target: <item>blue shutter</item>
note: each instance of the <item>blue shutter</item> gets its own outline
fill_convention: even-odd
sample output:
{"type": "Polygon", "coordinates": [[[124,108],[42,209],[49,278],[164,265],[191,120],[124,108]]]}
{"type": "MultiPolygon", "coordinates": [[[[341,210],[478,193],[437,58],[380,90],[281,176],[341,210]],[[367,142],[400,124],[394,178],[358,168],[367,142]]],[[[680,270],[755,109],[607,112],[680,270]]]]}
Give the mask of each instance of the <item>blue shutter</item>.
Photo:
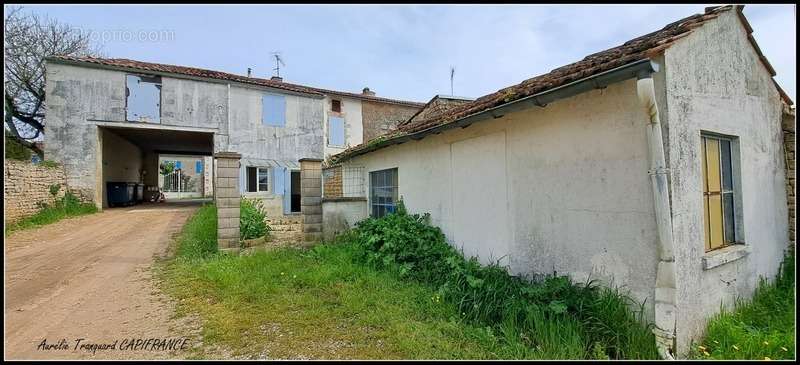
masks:
{"type": "Polygon", "coordinates": [[[284,179],[285,179],[284,188],[284,214],[291,214],[291,194],[292,190],[291,183],[291,171],[285,168],[284,179]]]}
{"type": "Polygon", "coordinates": [[[240,163],[239,180],[239,187],[240,193],[244,193],[246,190],[246,177],[247,179],[246,172],[246,167],[244,163],[240,163]]]}
{"type": "Polygon", "coordinates": [[[329,127],[328,132],[329,136],[328,141],[329,145],[340,146],[345,146],[344,119],[340,117],[331,116],[329,119],[329,127]]]}
{"type": "Polygon", "coordinates": [[[264,94],[262,97],[262,124],[270,126],[278,126],[282,127],[285,126],[286,118],[286,103],[284,95],[268,94],[264,94]]]}
{"type": "Polygon", "coordinates": [[[272,173],[273,185],[273,194],[282,195],[284,190],[284,177],[285,167],[276,166],[272,168],[273,175],[272,173]]]}
{"type": "Polygon", "coordinates": [[[203,170],[203,164],[202,160],[198,160],[197,162],[196,160],[195,167],[196,173],[201,174],[203,170]]]}

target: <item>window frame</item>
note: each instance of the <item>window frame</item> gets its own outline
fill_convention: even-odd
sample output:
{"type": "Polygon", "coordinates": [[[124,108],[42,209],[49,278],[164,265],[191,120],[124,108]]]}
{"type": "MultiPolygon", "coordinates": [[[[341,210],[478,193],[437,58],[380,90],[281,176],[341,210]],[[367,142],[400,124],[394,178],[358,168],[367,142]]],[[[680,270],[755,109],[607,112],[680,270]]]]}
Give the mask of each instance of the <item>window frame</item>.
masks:
{"type": "Polygon", "coordinates": [[[370,171],[369,176],[369,187],[370,191],[369,198],[369,213],[370,217],[379,218],[396,211],[397,205],[399,198],[399,171],[397,167],[379,170],[370,171]],[[392,196],[392,203],[381,203],[377,201],[376,189],[386,189],[389,188],[392,196]],[[376,186],[377,176],[382,176],[382,180],[384,183],[376,186]],[[384,184],[387,181],[386,174],[391,172],[390,177],[389,185],[384,184]],[[383,213],[375,214],[377,208],[378,213],[383,209],[383,213]],[[391,207],[391,209],[386,208],[391,207]]]}
{"type": "Polygon", "coordinates": [[[125,93],[125,116],[124,118],[126,122],[150,123],[157,124],[161,124],[163,99],[163,78],[159,75],[150,75],[138,73],[125,73],[124,83],[125,93]],[[138,77],[140,83],[144,80],[158,80],[158,82],[145,81],[145,82],[156,85],[158,90],[158,101],[156,119],[151,121],[149,120],[133,120],[129,119],[129,99],[131,95],[131,91],[128,82],[128,78],[131,76],[138,77]]]}
{"type": "Polygon", "coordinates": [[[744,235],[742,209],[741,184],[741,175],[738,137],[711,132],[701,131],[700,135],[701,177],[701,185],[703,204],[703,228],[704,252],[709,253],[735,245],[744,245],[744,235]],[[719,196],[722,242],[717,245],[713,245],[709,236],[711,232],[710,203],[710,196],[719,196]],[[707,174],[709,173],[708,166],[709,158],[707,147],[707,140],[714,140],[717,147],[717,163],[719,171],[719,191],[710,191],[707,174]],[[726,165],[724,150],[724,144],[728,145],[728,160],[726,165]],[[730,197],[730,208],[726,208],[726,194],[730,197]],[[726,225],[727,221],[733,223],[730,231],[726,225]],[[725,169],[729,169],[727,179],[725,169]]]}
{"type": "Polygon", "coordinates": [[[272,191],[270,187],[271,178],[270,175],[271,171],[269,170],[272,168],[265,166],[246,166],[245,169],[245,193],[268,193],[272,191]],[[266,184],[267,186],[267,190],[261,190],[260,188],[261,182],[260,184],[259,178],[262,172],[266,173],[267,180],[266,184]],[[255,169],[255,191],[250,191],[250,176],[249,176],[251,169],[255,169]]]}

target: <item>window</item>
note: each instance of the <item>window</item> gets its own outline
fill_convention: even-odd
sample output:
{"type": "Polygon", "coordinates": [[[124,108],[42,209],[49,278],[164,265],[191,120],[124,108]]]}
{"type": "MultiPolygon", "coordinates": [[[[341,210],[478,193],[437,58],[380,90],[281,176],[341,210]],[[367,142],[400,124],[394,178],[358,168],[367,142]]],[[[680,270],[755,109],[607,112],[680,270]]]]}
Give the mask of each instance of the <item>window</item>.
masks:
{"type": "Polygon", "coordinates": [[[737,219],[738,200],[735,185],[739,179],[735,176],[732,146],[735,140],[729,138],[709,135],[703,135],[701,148],[702,153],[704,221],[705,239],[705,251],[711,251],[738,242],[737,237],[738,230],[737,219]]]}
{"type": "Polygon", "coordinates": [[[377,218],[382,217],[389,213],[393,213],[396,208],[398,193],[398,177],[397,168],[378,171],[370,172],[370,198],[371,216],[377,218]]]}
{"type": "Polygon", "coordinates": [[[161,80],[159,76],[126,75],[126,121],[144,122],[160,123],[161,80]]]}
{"type": "Polygon", "coordinates": [[[270,94],[264,94],[262,97],[262,125],[284,127],[286,122],[286,103],[284,95],[270,94]]]}
{"type": "Polygon", "coordinates": [[[339,100],[335,100],[335,99],[331,101],[331,111],[340,113],[341,111],[341,101],[339,100]]]}
{"type": "Polygon", "coordinates": [[[328,144],[334,146],[344,146],[345,144],[344,119],[340,117],[329,116],[328,135],[328,144]]]}
{"type": "Polygon", "coordinates": [[[269,169],[265,167],[247,167],[247,192],[265,192],[269,191],[269,169]]]}

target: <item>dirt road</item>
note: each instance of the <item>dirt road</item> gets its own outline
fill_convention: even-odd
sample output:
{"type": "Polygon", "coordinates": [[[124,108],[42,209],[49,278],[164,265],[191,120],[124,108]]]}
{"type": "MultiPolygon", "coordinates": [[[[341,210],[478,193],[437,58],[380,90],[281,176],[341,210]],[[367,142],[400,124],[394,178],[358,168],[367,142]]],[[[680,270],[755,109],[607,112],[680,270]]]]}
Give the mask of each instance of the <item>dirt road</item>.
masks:
{"type": "MultiPolygon", "coordinates": [[[[165,345],[136,346],[136,339],[176,339],[168,344],[179,349],[181,339],[190,337],[191,326],[172,319],[174,305],[156,289],[150,269],[155,257],[166,253],[172,239],[198,205],[190,203],[156,204],[106,210],[102,213],[70,219],[37,229],[18,232],[5,239],[5,326],[4,349],[6,359],[144,359],[181,357],[185,351],[167,351],[165,345]],[[44,339],[50,347],[40,346],[44,339]]],[[[193,344],[190,338],[184,347],[191,348],[193,344]]]]}

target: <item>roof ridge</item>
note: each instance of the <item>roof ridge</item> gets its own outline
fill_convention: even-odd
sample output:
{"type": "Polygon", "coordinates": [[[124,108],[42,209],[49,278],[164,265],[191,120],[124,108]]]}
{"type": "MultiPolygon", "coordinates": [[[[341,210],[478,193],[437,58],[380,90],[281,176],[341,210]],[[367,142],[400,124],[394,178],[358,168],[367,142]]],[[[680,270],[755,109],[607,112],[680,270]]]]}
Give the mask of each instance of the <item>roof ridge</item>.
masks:
{"type": "Polygon", "coordinates": [[[153,67],[168,68],[173,68],[173,70],[154,70],[158,71],[211,78],[258,84],[271,87],[314,94],[337,94],[370,101],[391,103],[405,105],[422,107],[425,103],[413,101],[361,94],[352,92],[334,90],[280,81],[257,77],[249,77],[233,73],[192,66],[178,65],[155,62],[143,61],[125,58],[111,58],[87,56],[76,56],[57,55],[49,57],[78,62],[84,62],[137,69],[149,70],[153,67]],[[185,71],[188,70],[198,71],[207,75],[195,75],[184,72],[180,72],[181,69],[185,71]],[[212,76],[207,74],[217,74],[217,77],[212,76]]]}
{"type": "MultiPolygon", "coordinates": [[[[742,13],[743,5],[725,5],[705,8],[704,13],[693,14],[668,24],[660,29],[632,39],[618,46],[588,55],[582,59],[554,69],[549,72],[526,79],[517,84],[506,87],[480,97],[473,101],[455,107],[445,113],[411,123],[402,123],[396,130],[332,156],[331,161],[337,163],[345,160],[352,156],[387,146],[393,141],[401,137],[430,130],[485,111],[538,93],[542,93],[610,70],[654,57],[708,21],[717,18],[721,13],[735,9],[743,25],[750,31],[750,27],[742,13]]],[[[774,75],[774,71],[764,57],[750,34],[748,38],[768,71],[774,75]]],[[[773,79],[786,104],[791,105],[791,101],[773,79]]]]}

